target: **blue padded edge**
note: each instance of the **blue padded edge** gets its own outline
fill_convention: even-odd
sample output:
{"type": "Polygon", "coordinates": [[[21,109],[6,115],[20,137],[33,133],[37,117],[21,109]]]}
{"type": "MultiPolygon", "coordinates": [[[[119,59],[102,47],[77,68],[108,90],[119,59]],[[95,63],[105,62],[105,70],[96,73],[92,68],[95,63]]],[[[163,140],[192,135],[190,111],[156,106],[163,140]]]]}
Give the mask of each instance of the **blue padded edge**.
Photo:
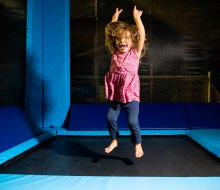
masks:
{"type": "Polygon", "coordinates": [[[105,177],[99,176],[67,176],[45,175],[38,175],[4,174],[0,174],[0,189],[5,190],[46,190],[50,189],[57,190],[68,190],[72,189],[77,190],[102,190],[106,189],[123,190],[132,190],[136,189],[143,190],[147,189],[148,190],[219,190],[220,184],[220,177],[129,177],[123,177],[109,176],[105,177]]]}
{"type": "MultiPolygon", "coordinates": [[[[139,120],[140,126],[142,130],[146,129],[146,130],[150,129],[154,130],[155,129],[182,129],[188,129],[188,124],[187,117],[186,117],[184,104],[178,103],[171,104],[169,103],[146,103],[144,104],[140,104],[140,109],[139,120]]],[[[110,104],[72,104],[70,110],[70,120],[69,125],[67,129],[70,131],[101,131],[106,130],[106,114],[110,104]]],[[[124,112],[121,112],[118,121],[118,125],[119,129],[128,130],[126,116],[124,112]]]]}
{"type": "Polygon", "coordinates": [[[70,110],[70,119],[69,123],[68,130],[73,131],[80,131],[78,130],[85,131],[99,131],[106,130],[106,125],[105,121],[106,113],[108,108],[108,104],[72,104],[70,110]]]}
{"type": "Polygon", "coordinates": [[[15,146],[11,148],[0,153],[0,164],[2,164],[7,161],[22,153],[27,150],[28,150],[33,147],[34,147],[44,141],[56,135],[50,132],[46,132],[46,133],[40,135],[36,137],[30,139],[15,146]]]}
{"type": "Polygon", "coordinates": [[[220,129],[220,104],[218,103],[188,103],[184,105],[186,106],[186,112],[188,119],[189,123],[189,127],[192,129],[220,129]]]}
{"type": "MultiPolygon", "coordinates": [[[[109,136],[109,132],[107,130],[103,131],[69,131],[65,129],[61,128],[63,129],[55,129],[55,133],[58,135],[76,136],[109,136]]],[[[141,135],[185,135],[185,130],[141,130],[141,135]]],[[[121,136],[126,136],[130,135],[130,131],[128,130],[121,130],[119,131],[121,136]]]]}
{"type": "Polygon", "coordinates": [[[142,129],[186,129],[188,128],[188,124],[187,117],[185,113],[185,109],[184,104],[180,103],[145,103],[140,105],[140,110],[139,119],[140,125],[142,129]]]}
{"type": "Polygon", "coordinates": [[[186,131],[186,135],[192,139],[213,154],[220,158],[220,129],[196,129],[192,130],[188,130],[186,131]]]}
{"type": "Polygon", "coordinates": [[[16,106],[11,106],[7,107],[0,107],[0,123],[1,127],[0,138],[0,152],[2,152],[19,144],[23,142],[39,135],[43,133],[42,129],[39,128],[32,123],[21,108],[16,106]]]}

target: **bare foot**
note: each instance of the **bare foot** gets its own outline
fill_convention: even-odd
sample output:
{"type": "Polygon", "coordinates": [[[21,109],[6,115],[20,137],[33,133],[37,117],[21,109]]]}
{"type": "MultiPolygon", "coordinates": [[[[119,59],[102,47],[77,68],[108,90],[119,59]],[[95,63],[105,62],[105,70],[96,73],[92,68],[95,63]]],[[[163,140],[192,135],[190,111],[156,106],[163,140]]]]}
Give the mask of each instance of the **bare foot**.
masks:
{"type": "Polygon", "coordinates": [[[141,143],[137,144],[135,146],[135,156],[138,158],[142,157],[144,154],[141,143]]]}
{"type": "Polygon", "coordinates": [[[117,140],[112,140],[112,141],[109,146],[105,148],[105,152],[108,153],[110,153],[112,151],[114,151],[112,150],[118,146],[118,144],[117,140]]]}

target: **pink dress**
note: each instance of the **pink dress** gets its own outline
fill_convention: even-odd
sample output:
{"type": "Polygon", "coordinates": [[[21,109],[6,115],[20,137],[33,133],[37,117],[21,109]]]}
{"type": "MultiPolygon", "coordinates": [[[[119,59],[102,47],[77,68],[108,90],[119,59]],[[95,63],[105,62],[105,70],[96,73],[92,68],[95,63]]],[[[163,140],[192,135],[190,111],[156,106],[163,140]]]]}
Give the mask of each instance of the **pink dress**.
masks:
{"type": "Polygon", "coordinates": [[[136,101],[140,102],[140,83],[138,73],[139,63],[139,59],[138,57],[135,49],[132,49],[125,53],[122,53],[118,52],[112,55],[112,59],[111,63],[110,70],[105,76],[105,95],[106,99],[116,102],[127,103],[127,102],[136,101]]]}

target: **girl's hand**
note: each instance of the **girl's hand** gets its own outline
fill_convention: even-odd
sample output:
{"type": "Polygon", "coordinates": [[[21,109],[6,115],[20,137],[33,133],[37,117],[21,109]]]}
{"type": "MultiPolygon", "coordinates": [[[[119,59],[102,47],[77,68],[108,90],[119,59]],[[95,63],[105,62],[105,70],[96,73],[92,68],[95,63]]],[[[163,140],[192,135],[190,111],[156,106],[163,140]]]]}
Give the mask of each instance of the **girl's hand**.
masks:
{"type": "Polygon", "coordinates": [[[141,17],[142,13],[144,12],[135,8],[137,7],[135,5],[133,11],[133,16],[134,18],[141,17]]]}
{"type": "Polygon", "coordinates": [[[116,10],[113,16],[112,17],[112,22],[114,22],[118,21],[118,20],[120,13],[124,10],[122,9],[119,10],[117,7],[116,10]]]}

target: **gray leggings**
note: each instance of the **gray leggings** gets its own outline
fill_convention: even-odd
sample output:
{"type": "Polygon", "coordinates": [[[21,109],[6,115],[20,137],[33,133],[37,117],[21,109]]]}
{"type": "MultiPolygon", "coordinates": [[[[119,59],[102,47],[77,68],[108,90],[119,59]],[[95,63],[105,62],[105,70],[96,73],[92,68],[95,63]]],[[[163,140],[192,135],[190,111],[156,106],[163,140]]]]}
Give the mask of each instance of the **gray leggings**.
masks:
{"type": "Polygon", "coordinates": [[[107,127],[109,131],[111,139],[117,139],[119,135],[119,133],[117,125],[118,116],[119,116],[121,110],[124,110],[126,113],[128,124],[129,129],[131,133],[131,140],[134,144],[138,144],[141,143],[141,139],[139,123],[138,119],[139,111],[139,102],[135,101],[131,101],[133,102],[125,103],[112,102],[108,110],[106,120],[107,118],[107,127]]]}

